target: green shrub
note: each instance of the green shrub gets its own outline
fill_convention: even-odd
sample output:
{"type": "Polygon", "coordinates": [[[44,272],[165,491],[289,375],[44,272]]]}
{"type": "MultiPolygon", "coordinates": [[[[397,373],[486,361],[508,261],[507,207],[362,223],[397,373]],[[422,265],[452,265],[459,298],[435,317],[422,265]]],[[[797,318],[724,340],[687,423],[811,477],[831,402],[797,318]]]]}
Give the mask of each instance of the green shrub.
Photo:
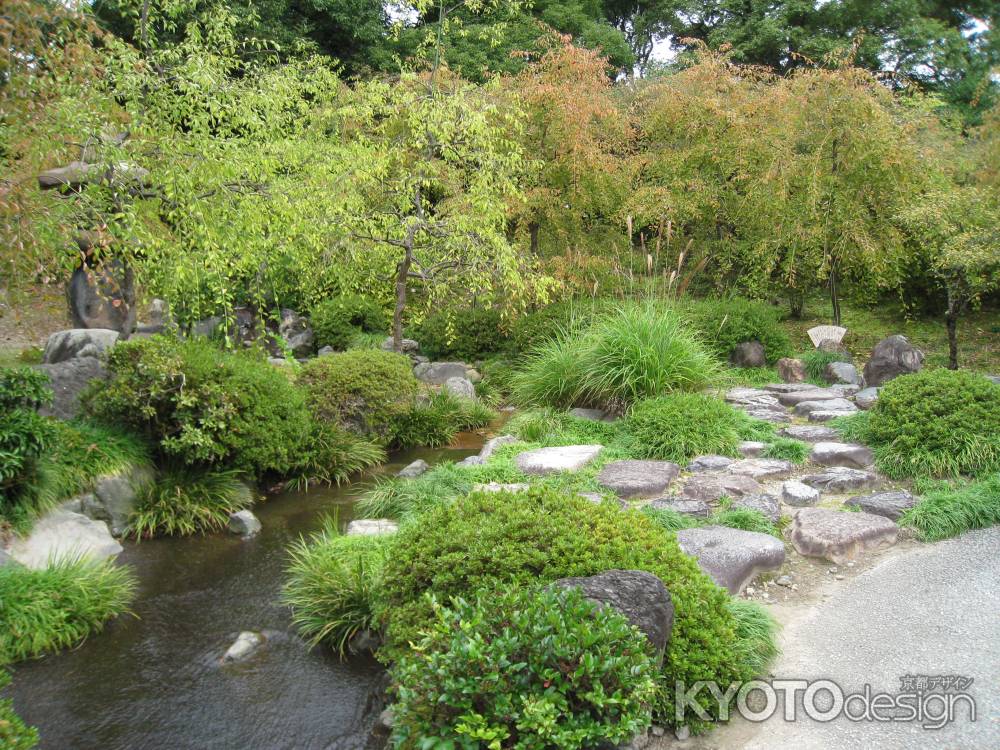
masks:
{"type": "Polygon", "coordinates": [[[819,349],[815,349],[799,355],[799,359],[804,363],[807,381],[821,385],[827,385],[829,381],[826,373],[828,364],[838,362],[851,362],[851,356],[842,352],[832,352],[819,349]]]}
{"type": "Polygon", "coordinates": [[[767,534],[782,539],[779,529],[761,512],[750,508],[727,508],[716,511],[707,520],[708,524],[767,534]]]}
{"type": "MultiPolygon", "coordinates": [[[[23,721],[14,711],[12,701],[7,698],[0,698],[0,748],[7,750],[30,750],[36,746],[39,738],[37,730],[26,725],[23,721]]],[[[0,693],[10,684],[10,674],[5,670],[0,670],[0,693]]]]}
{"type": "Polygon", "coordinates": [[[31,520],[49,507],[53,498],[46,495],[43,486],[45,479],[39,462],[54,441],[55,431],[52,421],[42,417],[34,410],[52,399],[46,374],[27,368],[1,368],[0,373],[0,526],[8,525],[20,531],[30,526],[31,520]]]}
{"type": "Polygon", "coordinates": [[[159,536],[189,535],[223,530],[227,526],[230,514],[251,507],[254,499],[251,489],[239,479],[239,473],[233,470],[168,469],[160,473],[153,484],[143,487],[137,496],[135,509],[129,521],[129,533],[137,539],[159,536]]]}
{"type": "Polygon", "coordinates": [[[914,528],[919,538],[925,541],[935,541],[956,536],[966,531],[1000,524],[1000,473],[956,488],[938,489],[926,493],[917,505],[905,512],[900,521],[900,525],[914,528]]]}
{"type": "Polygon", "coordinates": [[[430,315],[414,328],[413,337],[419,342],[422,353],[434,360],[458,360],[470,362],[503,350],[506,345],[506,337],[503,331],[500,311],[490,308],[478,307],[448,311],[430,315]]]}
{"type": "Polygon", "coordinates": [[[378,590],[382,568],[385,558],[386,536],[341,536],[337,529],[337,519],[329,519],[322,530],[307,540],[301,538],[289,549],[290,561],[287,571],[288,580],[283,593],[283,600],[292,610],[294,625],[311,645],[325,643],[344,655],[353,636],[365,629],[376,629],[374,614],[374,600],[378,590]]]}
{"type": "Polygon", "coordinates": [[[233,468],[257,477],[269,472],[287,474],[300,459],[300,450],[308,437],[312,422],[304,394],[277,368],[246,353],[231,354],[222,351],[203,339],[179,340],[159,335],[150,339],[126,342],[111,349],[108,361],[109,381],[95,384],[81,399],[89,414],[105,424],[125,426],[147,437],[163,457],[191,466],[233,468]]]}
{"type": "MultiPolygon", "coordinates": [[[[516,586],[543,584],[563,577],[593,575],[609,569],[643,569],[660,577],[670,592],[675,608],[674,626],[664,665],[663,706],[671,706],[674,681],[716,680],[723,684],[748,677],[750,672],[733,651],[734,624],[726,605],[729,596],[702,573],[695,562],[680,551],[674,538],[641,513],[620,510],[613,504],[594,505],[585,499],[534,488],[524,493],[474,493],[446,504],[433,505],[400,529],[390,542],[383,578],[383,617],[386,623],[387,645],[381,656],[390,659],[406,655],[407,645],[433,624],[434,614],[426,593],[444,601],[453,596],[470,596],[480,589],[501,590],[516,586]]],[[[705,697],[705,708],[712,713],[712,701],[705,697]]],[[[670,710],[661,720],[672,721],[670,710]]]]}
{"type": "Polygon", "coordinates": [[[625,743],[650,725],[650,702],[656,690],[656,666],[644,635],[614,610],[593,605],[578,591],[515,591],[483,592],[472,604],[459,597],[448,607],[438,606],[427,634],[393,669],[398,694],[393,709],[393,740],[395,747],[413,749],[430,747],[561,748],[569,750],[625,743]]]}
{"type": "Polygon", "coordinates": [[[636,449],[645,458],[670,460],[684,464],[693,457],[706,454],[737,455],[741,436],[740,430],[742,422],[737,410],[716,397],[698,393],[675,393],[663,397],[647,399],[636,404],[625,420],[625,428],[634,438],[636,449]]]}
{"type": "Polygon", "coordinates": [[[421,446],[435,447],[450,444],[459,431],[483,427],[496,417],[496,413],[478,401],[459,397],[443,390],[426,401],[416,403],[413,408],[396,419],[393,429],[393,442],[399,449],[421,446]]]}
{"type": "Polygon", "coordinates": [[[150,450],[146,442],[131,434],[114,427],[82,421],[65,422],[57,421],[53,423],[55,438],[44,459],[50,480],[48,489],[58,501],[91,490],[95,480],[103,476],[122,473],[133,467],[149,466],[151,462],[150,450]]]}
{"type": "Polygon", "coordinates": [[[811,453],[811,447],[804,442],[792,439],[783,438],[779,438],[770,443],[764,450],[761,455],[766,458],[785,460],[798,464],[804,463],[811,453]]]}
{"type": "Polygon", "coordinates": [[[730,598],[726,604],[735,621],[735,649],[741,661],[755,677],[765,675],[770,665],[780,652],[777,643],[779,625],[767,609],[755,602],[737,598],[730,598]]]}
{"type": "Polygon", "coordinates": [[[0,665],[74,646],[91,634],[100,630],[106,620],[126,612],[135,590],[135,579],[127,568],[114,565],[111,561],[98,562],[88,559],[66,559],[55,562],[45,569],[35,570],[16,565],[0,566],[0,665]]]}
{"type": "Polygon", "coordinates": [[[772,363],[791,354],[790,341],[780,322],[781,316],[779,310],[768,303],[737,298],[725,300],[705,300],[686,303],[680,308],[692,322],[713,354],[726,362],[737,345],[744,342],[759,341],[764,347],[767,362],[772,363]]]}
{"type": "Polygon", "coordinates": [[[860,437],[874,449],[877,468],[891,478],[977,476],[1000,470],[1000,388],[984,377],[967,372],[939,369],[898,377],[883,386],[876,404],[861,419],[838,421],[838,428],[855,437],[860,437]]]}
{"type": "Polygon", "coordinates": [[[582,360],[585,355],[586,343],[579,334],[562,333],[535,346],[524,358],[522,364],[511,376],[511,387],[514,399],[522,405],[564,408],[587,402],[590,398],[585,386],[585,372],[582,360]]]}
{"type": "Polygon", "coordinates": [[[513,356],[526,354],[547,341],[558,336],[563,332],[585,328],[603,305],[599,302],[587,301],[570,301],[551,304],[517,318],[511,323],[507,349],[513,356]]]}
{"type": "Polygon", "coordinates": [[[396,420],[410,411],[419,391],[419,384],[412,372],[410,360],[401,354],[379,350],[354,350],[313,359],[303,367],[299,382],[306,388],[310,406],[317,417],[383,443],[391,442],[396,420]]]}
{"type": "Polygon", "coordinates": [[[317,347],[330,346],[338,351],[347,349],[359,334],[365,333],[385,335],[388,328],[388,319],[384,310],[374,300],[358,295],[341,295],[324,301],[315,306],[310,313],[310,323],[314,332],[317,347]]]}

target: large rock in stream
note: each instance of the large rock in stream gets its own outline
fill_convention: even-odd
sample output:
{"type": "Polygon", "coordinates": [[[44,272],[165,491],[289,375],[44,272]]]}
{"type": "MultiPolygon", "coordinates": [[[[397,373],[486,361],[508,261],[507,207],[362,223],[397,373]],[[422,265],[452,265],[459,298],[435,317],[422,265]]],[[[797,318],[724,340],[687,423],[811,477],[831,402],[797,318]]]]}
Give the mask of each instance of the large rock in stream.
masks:
{"type": "Polygon", "coordinates": [[[45,569],[52,561],[69,558],[84,557],[100,560],[117,556],[124,549],[112,536],[105,522],[93,520],[79,513],[57,508],[38,520],[27,537],[14,539],[5,550],[9,557],[27,567],[34,569],[45,569]]]}

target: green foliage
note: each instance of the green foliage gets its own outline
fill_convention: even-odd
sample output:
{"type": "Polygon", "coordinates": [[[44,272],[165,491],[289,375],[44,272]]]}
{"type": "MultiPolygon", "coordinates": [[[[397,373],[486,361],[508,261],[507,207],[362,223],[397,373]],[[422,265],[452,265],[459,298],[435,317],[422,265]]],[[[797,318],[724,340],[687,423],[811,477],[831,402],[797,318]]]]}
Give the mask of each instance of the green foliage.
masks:
{"type": "Polygon", "coordinates": [[[738,298],[725,300],[705,300],[687,303],[681,306],[683,313],[689,317],[701,335],[706,345],[720,360],[727,361],[735,347],[742,342],[759,341],[764,347],[767,362],[772,363],[791,354],[791,345],[789,339],[780,322],[781,317],[777,308],[767,303],[738,298]]]}
{"type": "Polygon", "coordinates": [[[749,671],[755,676],[766,675],[769,666],[780,652],[777,643],[777,637],[780,626],[767,609],[756,602],[733,597],[728,600],[727,606],[735,621],[735,648],[742,663],[748,666],[749,671]]]}
{"type": "Polygon", "coordinates": [[[342,295],[327,299],[314,306],[310,312],[310,323],[315,335],[317,348],[328,346],[339,351],[348,349],[360,333],[386,334],[388,330],[388,320],[385,312],[379,304],[370,298],[359,295],[342,295]]]}
{"type": "Polygon", "coordinates": [[[312,646],[325,642],[341,655],[346,654],[349,641],[361,630],[377,628],[374,613],[374,601],[378,591],[386,550],[386,538],[382,536],[343,536],[338,533],[336,518],[328,519],[323,529],[307,539],[301,538],[289,548],[288,580],[283,593],[283,601],[292,609],[294,625],[312,646]]]}
{"type": "Polygon", "coordinates": [[[135,590],[135,580],[128,568],[115,566],[111,561],[96,562],[88,559],[62,559],[41,570],[35,570],[15,565],[0,567],[0,650],[0,664],[22,660],[76,645],[92,633],[100,630],[106,620],[126,612],[135,590]]]}
{"type": "Polygon", "coordinates": [[[68,498],[90,489],[97,478],[122,473],[133,467],[149,466],[151,462],[150,452],[147,444],[132,434],[115,427],[79,420],[70,422],[53,422],[55,437],[51,449],[44,458],[48,480],[46,490],[56,501],[68,498]]]}
{"type": "Polygon", "coordinates": [[[413,374],[410,359],[400,354],[379,350],[353,350],[317,358],[308,362],[303,369],[299,380],[306,390],[310,407],[319,419],[344,427],[383,443],[391,441],[396,420],[410,411],[419,390],[419,384],[413,374]]]}
{"type": "Polygon", "coordinates": [[[457,360],[471,362],[503,350],[506,345],[506,337],[502,329],[502,320],[500,311],[494,308],[476,307],[464,309],[451,310],[430,315],[414,328],[413,336],[420,344],[422,352],[433,360],[457,360]]]}
{"type": "Polygon", "coordinates": [[[761,512],[750,508],[726,508],[713,513],[707,520],[707,524],[711,525],[724,526],[736,529],[761,533],[770,535],[780,539],[782,538],[780,530],[761,512]]]}
{"type": "Polygon", "coordinates": [[[833,352],[820,349],[813,349],[798,356],[805,368],[807,380],[812,383],[825,386],[829,381],[827,377],[827,365],[836,362],[851,362],[851,356],[843,352],[833,352]]]}
{"type": "Polygon", "coordinates": [[[673,532],[688,528],[693,528],[701,525],[698,519],[690,515],[684,514],[672,509],[664,508],[654,508],[650,506],[646,506],[640,511],[646,516],[652,520],[658,526],[667,531],[673,532]]]}
{"type": "Polygon", "coordinates": [[[573,301],[553,303],[517,317],[511,324],[508,348],[512,355],[527,354],[545,342],[558,336],[563,332],[583,328],[592,320],[600,306],[600,302],[592,300],[573,301]]]}
{"type": "Polygon", "coordinates": [[[693,457],[704,454],[737,455],[743,421],[735,409],[717,397],[696,393],[676,393],[638,402],[627,416],[625,427],[634,438],[636,447],[643,457],[670,460],[684,464],[693,457]]]}
{"type": "Polygon", "coordinates": [[[994,474],[979,481],[952,488],[941,488],[926,493],[916,506],[906,511],[900,520],[900,525],[913,527],[922,541],[936,541],[956,536],[966,531],[1000,524],[1000,474],[994,474]]]}
{"type": "Polygon", "coordinates": [[[44,495],[41,485],[44,481],[43,471],[39,464],[41,457],[51,446],[56,436],[52,421],[39,416],[35,409],[51,400],[52,395],[46,374],[27,368],[1,368],[0,373],[0,525],[9,524],[18,529],[25,529],[32,518],[45,509],[51,502],[44,495]]]}
{"type": "Polygon", "coordinates": [[[367,518],[388,518],[404,520],[412,519],[434,506],[444,504],[454,498],[468,493],[477,479],[474,474],[452,464],[440,464],[429,471],[413,479],[379,478],[371,489],[358,501],[357,514],[367,518]]]}
{"type": "Polygon", "coordinates": [[[393,444],[402,449],[420,446],[435,447],[450,444],[460,430],[484,427],[496,417],[495,413],[484,404],[476,400],[458,397],[446,391],[441,391],[424,402],[418,402],[407,412],[401,415],[395,420],[393,428],[393,444]]]}
{"type": "MultiPolygon", "coordinates": [[[[674,680],[716,679],[725,684],[750,674],[733,652],[734,624],[725,604],[729,597],[702,573],[692,559],[680,552],[673,537],[639,512],[623,512],[611,504],[595,505],[584,499],[536,488],[524,493],[477,493],[432,507],[403,527],[391,540],[383,580],[383,614],[387,628],[387,645],[382,655],[389,659],[405,655],[407,642],[416,641],[434,622],[434,612],[426,593],[443,600],[455,596],[470,596],[480,589],[501,590],[514,586],[544,584],[562,577],[592,575],[612,568],[645,570],[659,576],[670,591],[675,607],[674,627],[664,666],[663,706],[671,705],[674,680]]],[[[672,721],[672,715],[660,717],[663,721],[672,721]]]]}
{"type": "Polygon", "coordinates": [[[504,426],[504,431],[526,442],[543,442],[549,445],[594,444],[608,445],[620,440],[622,433],[620,422],[605,422],[575,417],[567,412],[544,408],[521,412],[512,417],[504,426]]]}
{"type": "Polygon", "coordinates": [[[161,335],[149,339],[127,342],[112,348],[108,358],[109,381],[95,384],[81,399],[90,415],[105,424],[123,425],[147,437],[161,456],[192,466],[234,468],[256,477],[271,472],[285,475],[297,465],[302,447],[308,439],[312,421],[304,394],[292,385],[285,373],[248,353],[227,354],[202,339],[178,340],[161,335]]]}
{"type": "Polygon", "coordinates": [[[965,474],[976,476],[1000,470],[1000,388],[984,377],[967,372],[938,369],[895,378],[883,386],[878,400],[866,416],[836,425],[852,438],[862,438],[874,449],[878,469],[891,478],[919,477],[953,477],[965,474]]]}
{"type": "Polygon", "coordinates": [[[299,462],[292,470],[286,486],[300,490],[308,490],[311,484],[340,485],[353,475],[384,462],[386,455],[383,446],[333,424],[317,422],[312,427],[308,440],[302,447],[302,454],[299,462]]]}
{"type": "MultiPolygon", "coordinates": [[[[26,726],[23,721],[14,711],[12,701],[8,698],[0,698],[0,746],[7,750],[30,750],[36,746],[38,741],[38,733],[36,729],[26,726]]],[[[0,693],[10,684],[10,674],[5,670],[0,670],[0,693]]]]}
{"type": "Polygon", "coordinates": [[[137,539],[159,536],[188,535],[218,531],[226,528],[230,514],[250,507],[254,500],[252,490],[239,479],[239,472],[232,470],[213,470],[167,469],[160,473],[153,484],[143,487],[136,500],[136,507],[129,521],[129,533],[137,539]]]}
{"type": "Polygon", "coordinates": [[[434,620],[419,643],[392,668],[398,698],[393,705],[393,743],[399,748],[421,748],[429,746],[485,746],[499,748],[582,748],[627,742],[650,724],[650,703],[656,689],[656,666],[644,635],[613,609],[594,606],[577,590],[561,591],[505,590],[481,592],[471,603],[462,598],[453,599],[450,607],[435,605],[434,620]]]}
{"type": "Polygon", "coordinates": [[[779,438],[769,444],[762,453],[762,457],[767,458],[791,461],[793,463],[800,464],[805,462],[811,453],[811,448],[808,444],[798,440],[783,438],[779,438]]]}

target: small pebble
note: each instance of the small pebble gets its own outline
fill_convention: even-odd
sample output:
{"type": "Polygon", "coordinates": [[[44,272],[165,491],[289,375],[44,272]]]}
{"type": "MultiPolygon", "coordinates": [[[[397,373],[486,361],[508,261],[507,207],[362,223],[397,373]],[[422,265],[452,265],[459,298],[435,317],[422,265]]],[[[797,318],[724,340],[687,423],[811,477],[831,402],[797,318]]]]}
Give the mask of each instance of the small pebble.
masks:
{"type": "Polygon", "coordinates": [[[844,580],[844,576],[839,574],[835,576],[836,581],[837,580],[844,580]]]}

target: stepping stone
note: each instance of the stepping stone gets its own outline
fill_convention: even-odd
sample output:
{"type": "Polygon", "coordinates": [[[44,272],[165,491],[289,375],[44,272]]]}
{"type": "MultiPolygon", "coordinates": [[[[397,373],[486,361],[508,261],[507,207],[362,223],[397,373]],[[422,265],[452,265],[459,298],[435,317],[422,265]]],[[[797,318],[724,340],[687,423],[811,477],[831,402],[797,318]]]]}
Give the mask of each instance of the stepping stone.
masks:
{"type": "Polygon", "coordinates": [[[866,410],[870,409],[876,402],[878,398],[880,388],[875,387],[871,387],[858,391],[854,396],[855,404],[861,409],[866,410]]]}
{"type": "Polygon", "coordinates": [[[773,523],[777,523],[780,519],[781,515],[779,500],[772,495],[765,493],[760,494],[746,495],[733,501],[730,507],[733,509],[745,509],[757,511],[761,513],[773,523]]]}
{"type": "Polygon", "coordinates": [[[417,459],[406,466],[395,475],[400,478],[415,478],[426,472],[429,468],[429,464],[422,459],[417,459]]]}
{"type": "Polygon", "coordinates": [[[839,437],[839,433],[835,430],[829,427],[814,425],[791,425],[779,431],[780,436],[807,442],[836,441],[839,437]]]}
{"type": "Polygon", "coordinates": [[[757,441],[742,441],[738,447],[739,452],[746,458],[751,458],[759,456],[768,446],[768,443],[757,441]]]}
{"type": "Polygon", "coordinates": [[[682,551],[696,559],[700,568],[714,581],[734,595],[738,594],[760,573],[780,568],[785,559],[785,547],[781,541],[771,535],[718,526],[699,527],[677,531],[677,540],[682,551]]]}
{"type": "Polygon", "coordinates": [[[876,474],[866,471],[845,467],[831,467],[819,473],[809,475],[802,477],[801,481],[810,486],[828,493],[840,493],[862,489],[873,488],[880,482],[876,474]]]}
{"type": "Polygon", "coordinates": [[[731,458],[719,455],[706,455],[693,458],[686,467],[687,471],[695,473],[704,472],[711,472],[723,470],[735,461],[731,458]]]}
{"type": "Polygon", "coordinates": [[[739,402],[745,399],[750,399],[762,396],[773,397],[767,390],[749,387],[733,387],[725,395],[725,400],[731,403],[739,402]]]}
{"type": "Polygon", "coordinates": [[[572,445],[537,449],[521,453],[516,456],[515,463],[522,472],[532,475],[545,475],[553,473],[579,470],[594,460],[603,449],[602,445],[572,445]]]}
{"type": "Polygon", "coordinates": [[[711,509],[707,502],[700,500],[670,499],[665,498],[652,501],[648,507],[658,510],[671,510],[685,515],[689,515],[695,517],[706,518],[709,516],[711,509]]]}
{"type": "Polygon", "coordinates": [[[731,474],[751,477],[755,479],[772,478],[781,478],[791,473],[794,468],[790,461],[762,458],[747,458],[733,463],[726,470],[731,474]]]}
{"type": "Polygon", "coordinates": [[[847,398],[851,397],[861,390],[860,385],[854,384],[835,384],[830,386],[830,390],[838,391],[841,395],[847,398]]]}
{"type": "Polygon", "coordinates": [[[780,411],[784,409],[775,395],[762,390],[747,388],[736,388],[729,391],[726,395],[725,399],[728,403],[741,406],[750,407],[780,411]]]}
{"type": "Polygon", "coordinates": [[[482,463],[487,460],[502,446],[518,442],[518,438],[512,435],[502,435],[489,439],[483,446],[478,455],[482,463]]]}
{"type": "Polygon", "coordinates": [[[896,542],[899,530],[895,523],[885,517],[864,512],[849,512],[820,508],[806,508],[795,512],[790,529],[789,539],[799,553],[808,556],[824,558],[838,565],[857,560],[867,552],[891,546],[896,542]]]}
{"type": "Polygon", "coordinates": [[[813,446],[810,456],[812,462],[825,466],[838,466],[861,469],[869,468],[874,462],[874,455],[871,449],[865,445],[836,442],[817,442],[813,446]]]}
{"type": "Polygon", "coordinates": [[[918,499],[906,491],[892,491],[848,498],[843,505],[858,507],[864,512],[884,517],[894,521],[898,520],[904,512],[917,504],[918,499]]]}
{"type": "Polygon", "coordinates": [[[621,498],[652,497],[661,495],[679,474],[680,468],[677,464],[666,461],[638,460],[621,460],[607,463],[596,477],[600,485],[615,492],[621,498]]]}
{"type": "Polygon", "coordinates": [[[358,519],[350,522],[347,527],[346,535],[351,536],[356,535],[360,536],[388,534],[398,532],[398,523],[389,519],[358,519]]]}
{"type": "Polygon", "coordinates": [[[488,483],[480,483],[473,485],[472,491],[476,492],[491,493],[497,493],[501,492],[512,493],[527,492],[530,488],[530,484],[526,483],[505,483],[492,482],[488,483]]]}
{"type": "Polygon", "coordinates": [[[849,416],[856,413],[857,409],[848,411],[844,410],[819,410],[810,412],[808,416],[808,421],[814,423],[824,423],[842,417],[849,416]]]}
{"type": "Polygon", "coordinates": [[[786,406],[791,407],[803,402],[828,400],[842,398],[842,393],[829,389],[825,389],[813,387],[807,390],[799,390],[778,394],[779,402],[786,406]]]}
{"type": "Polygon", "coordinates": [[[782,500],[788,505],[795,507],[803,507],[815,505],[820,497],[820,491],[802,482],[795,480],[790,480],[783,483],[782,490],[782,500]]]}
{"type": "Polygon", "coordinates": [[[794,406],[794,413],[799,416],[805,416],[814,411],[841,411],[850,412],[857,411],[857,407],[851,402],[839,395],[838,397],[830,399],[804,401],[800,402],[794,406]]]}
{"type": "Polygon", "coordinates": [[[785,411],[775,411],[767,409],[745,409],[746,413],[752,418],[776,424],[782,424],[792,422],[792,417],[785,411]]]}
{"type": "Polygon", "coordinates": [[[771,393],[780,394],[808,391],[813,391],[818,390],[816,386],[809,383],[798,382],[794,383],[783,383],[769,384],[764,386],[764,390],[771,393]]]}
{"type": "Polygon", "coordinates": [[[579,408],[574,408],[569,410],[569,415],[576,418],[592,421],[602,421],[606,419],[607,415],[605,411],[599,409],[579,408]]]}
{"type": "Polygon", "coordinates": [[[680,494],[685,498],[709,502],[717,500],[725,496],[733,498],[749,494],[758,494],[763,492],[763,488],[754,478],[747,476],[724,474],[702,474],[688,476],[680,494]]]}

